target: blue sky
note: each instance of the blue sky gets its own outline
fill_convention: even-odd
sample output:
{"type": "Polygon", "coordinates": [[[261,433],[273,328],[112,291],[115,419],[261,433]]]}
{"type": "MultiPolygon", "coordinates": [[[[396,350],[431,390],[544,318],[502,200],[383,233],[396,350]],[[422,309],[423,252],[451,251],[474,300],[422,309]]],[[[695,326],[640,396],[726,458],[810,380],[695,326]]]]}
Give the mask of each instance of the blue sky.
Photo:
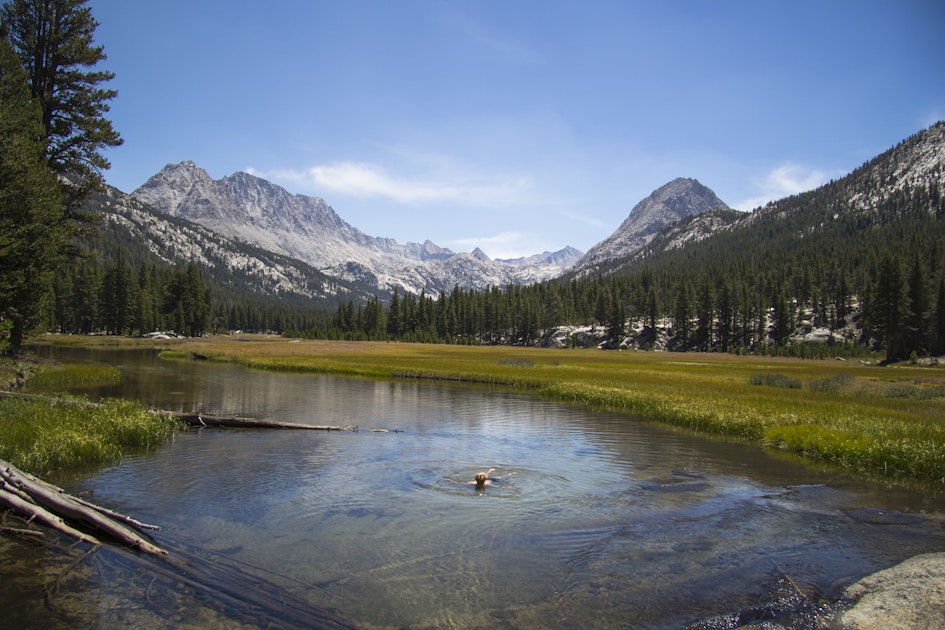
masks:
{"type": "Polygon", "coordinates": [[[945,4],[939,0],[648,1],[380,0],[163,0],[159,2],[89,0],[97,21],[96,42],[104,46],[118,95],[109,114],[126,144],[109,152],[108,183],[130,193],[166,164],[191,159],[216,178],[246,170],[296,193],[323,197],[343,219],[370,235],[420,243],[427,239],[460,252],[479,246],[492,257],[513,257],[573,246],[584,251],[611,234],[640,199],[676,176],[697,178],[731,206],[745,210],[842,176],[872,157],[945,116],[945,4]]]}

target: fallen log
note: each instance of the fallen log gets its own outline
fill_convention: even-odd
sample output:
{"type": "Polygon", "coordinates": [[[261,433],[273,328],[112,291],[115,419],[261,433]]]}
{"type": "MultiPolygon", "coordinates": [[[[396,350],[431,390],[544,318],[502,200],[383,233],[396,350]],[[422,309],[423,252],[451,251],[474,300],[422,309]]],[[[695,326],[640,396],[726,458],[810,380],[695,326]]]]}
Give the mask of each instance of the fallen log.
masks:
{"type": "Polygon", "coordinates": [[[249,418],[234,416],[222,416],[192,413],[170,412],[164,412],[183,421],[191,426],[211,426],[231,428],[267,428],[328,431],[359,431],[357,426],[313,425],[280,421],[260,418],[249,418]]]}
{"type": "Polygon", "coordinates": [[[97,545],[101,542],[95,538],[68,525],[62,518],[38,505],[22,498],[19,493],[10,492],[4,486],[0,484],[0,503],[28,517],[30,521],[36,520],[81,542],[97,545]]]}
{"type": "MultiPolygon", "coordinates": [[[[235,416],[224,416],[195,413],[178,412],[163,410],[156,410],[157,413],[161,413],[181,420],[191,426],[201,427],[208,426],[231,428],[261,428],[332,431],[358,431],[359,427],[355,426],[323,425],[313,425],[260,418],[250,418],[235,416]]],[[[94,408],[102,407],[100,403],[49,396],[18,393],[6,391],[0,391],[0,398],[7,397],[29,400],[35,400],[57,404],[63,404],[94,408]]]]}
{"type": "Polygon", "coordinates": [[[66,519],[98,530],[121,543],[150,555],[165,556],[166,552],[127,526],[156,529],[156,526],[145,525],[131,518],[113,512],[72,496],[61,489],[20,470],[0,459],[0,502],[32,519],[36,519],[77,540],[95,545],[101,544],[96,537],[85,533],[69,524],[66,519]]]}

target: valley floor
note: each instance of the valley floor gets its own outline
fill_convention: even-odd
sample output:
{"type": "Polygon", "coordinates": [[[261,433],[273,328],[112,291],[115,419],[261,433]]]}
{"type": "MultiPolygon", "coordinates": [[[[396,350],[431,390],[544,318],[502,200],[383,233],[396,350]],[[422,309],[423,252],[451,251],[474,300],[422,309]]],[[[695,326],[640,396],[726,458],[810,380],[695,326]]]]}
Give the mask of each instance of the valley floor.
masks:
{"type": "Polygon", "coordinates": [[[906,364],[880,367],[863,362],[739,356],[717,353],[675,353],[364,342],[307,341],[271,336],[223,335],[193,339],[150,340],[108,337],[49,336],[42,343],[100,346],[152,347],[163,350],[164,358],[204,358],[214,361],[237,363],[257,369],[367,377],[445,380],[526,389],[548,398],[629,413],[652,422],[750,442],[789,453],[850,473],[945,484],[945,431],[940,419],[945,416],[945,368],[906,364]]]}

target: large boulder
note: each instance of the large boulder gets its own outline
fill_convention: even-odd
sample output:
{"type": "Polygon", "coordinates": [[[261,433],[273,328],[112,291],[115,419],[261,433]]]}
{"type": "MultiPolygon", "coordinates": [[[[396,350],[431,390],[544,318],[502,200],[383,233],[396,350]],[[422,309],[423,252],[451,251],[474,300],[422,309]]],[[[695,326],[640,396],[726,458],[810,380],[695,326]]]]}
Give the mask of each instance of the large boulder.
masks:
{"type": "Polygon", "coordinates": [[[945,553],[931,553],[913,557],[895,566],[866,577],[846,589],[844,599],[856,602],[841,615],[841,627],[859,630],[907,630],[945,628],[945,553]]]}

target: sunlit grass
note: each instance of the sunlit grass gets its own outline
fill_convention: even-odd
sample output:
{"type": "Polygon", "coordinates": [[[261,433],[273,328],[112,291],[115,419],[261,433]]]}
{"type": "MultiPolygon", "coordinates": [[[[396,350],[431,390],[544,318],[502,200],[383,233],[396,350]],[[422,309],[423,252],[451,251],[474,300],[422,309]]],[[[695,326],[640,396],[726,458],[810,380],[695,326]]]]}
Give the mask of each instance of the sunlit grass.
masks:
{"type": "Polygon", "coordinates": [[[148,449],[166,441],[171,434],[182,427],[178,421],[166,415],[147,410],[137,403],[117,400],[106,401],[103,405],[93,407],[53,401],[4,398],[0,400],[0,458],[22,469],[39,475],[87,465],[118,461],[130,449],[135,450],[148,449]]]}
{"type": "MultiPolygon", "coordinates": [[[[181,426],[179,422],[164,415],[146,410],[138,404],[125,401],[111,400],[97,406],[65,401],[10,398],[0,398],[0,458],[35,474],[43,474],[120,460],[124,453],[150,448],[164,441],[181,426]]],[[[24,365],[1,364],[10,373],[29,371],[27,385],[30,392],[52,394],[69,389],[120,383],[121,375],[117,367],[101,364],[63,364],[30,362],[24,365]]]]}
{"type": "Polygon", "coordinates": [[[294,341],[276,337],[220,337],[180,342],[162,356],[183,359],[195,353],[213,360],[239,363],[256,369],[379,378],[417,378],[482,383],[530,390],[547,398],[634,414],[643,419],[706,433],[738,438],[858,472],[945,481],[945,371],[912,366],[878,367],[849,362],[688,353],[654,353],[362,342],[294,341]]]}
{"type": "Polygon", "coordinates": [[[117,367],[101,364],[43,364],[38,367],[35,372],[29,379],[28,384],[30,391],[61,391],[68,388],[94,387],[118,384],[121,380],[121,374],[117,367]]]}

